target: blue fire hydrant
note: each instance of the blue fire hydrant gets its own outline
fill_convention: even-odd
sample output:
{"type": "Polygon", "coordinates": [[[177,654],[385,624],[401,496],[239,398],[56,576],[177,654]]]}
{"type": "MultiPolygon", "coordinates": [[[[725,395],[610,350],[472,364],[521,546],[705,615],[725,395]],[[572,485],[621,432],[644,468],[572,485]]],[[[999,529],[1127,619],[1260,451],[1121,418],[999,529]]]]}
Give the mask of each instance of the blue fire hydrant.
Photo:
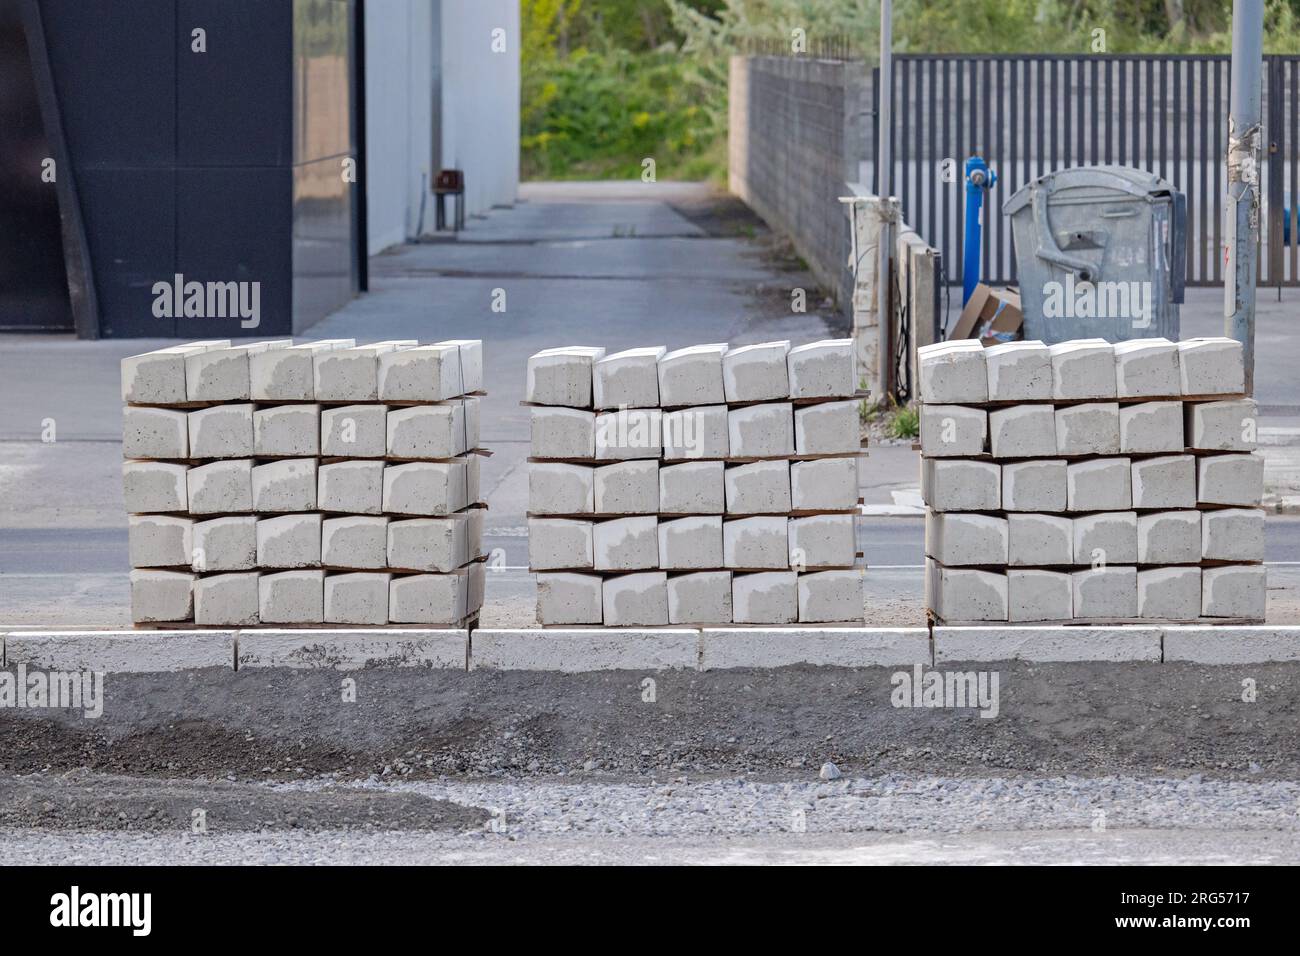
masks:
{"type": "Polygon", "coordinates": [[[982,230],[982,211],[986,192],[996,185],[997,175],[980,156],[971,156],[965,163],[966,202],[965,209],[965,228],[963,252],[963,307],[969,299],[980,279],[982,230]]]}

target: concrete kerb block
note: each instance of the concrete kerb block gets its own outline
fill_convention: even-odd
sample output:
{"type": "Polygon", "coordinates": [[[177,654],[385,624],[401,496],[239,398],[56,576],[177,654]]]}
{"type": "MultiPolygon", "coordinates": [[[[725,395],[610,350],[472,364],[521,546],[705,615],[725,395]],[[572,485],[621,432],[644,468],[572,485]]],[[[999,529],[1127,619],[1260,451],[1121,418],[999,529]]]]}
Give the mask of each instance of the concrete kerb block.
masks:
{"type": "Polygon", "coordinates": [[[1265,545],[1265,516],[1263,510],[1227,508],[1218,510],[1199,512],[1201,526],[1202,558],[1209,560],[1240,561],[1250,562],[1263,560],[1265,545]]]}
{"type": "Polygon", "coordinates": [[[790,346],[789,340],[729,348],[723,355],[723,375],[725,400],[729,402],[767,401],[791,397],[787,363],[790,346]]]}
{"type": "Polygon", "coordinates": [[[365,571],[326,575],[324,585],[324,622],[329,623],[364,625],[381,625],[389,622],[389,591],[392,574],[382,572],[365,571]]]}
{"type": "Polygon", "coordinates": [[[123,457],[130,459],[181,459],[190,457],[189,446],[188,417],[186,412],[164,408],[129,406],[123,409],[123,457]]]}
{"type": "Polygon", "coordinates": [[[999,516],[965,513],[947,512],[927,515],[925,531],[925,554],[947,567],[968,566],[1005,566],[1008,561],[1009,536],[1007,519],[999,516]]]}
{"type": "Polygon", "coordinates": [[[994,458],[1049,458],[1057,454],[1056,421],[1054,407],[1049,404],[1032,405],[1028,404],[989,410],[990,449],[994,458]]]}
{"type": "Polygon", "coordinates": [[[1219,625],[1199,626],[1164,626],[1164,661],[1169,662],[1186,662],[1215,665],[1234,665],[1300,661],[1300,627],[1285,627],[1261,625],[1243,626],[1227,626],[1219,625]]]}
{"type": "Polygon", "coordinates": [[[1008,622],[1016,623],[1069,620],[1073,614],[1073,600],[1070,573],[1044,570],[1009,568],[1007,573],[1008,607],[1008,622]]]}
{"type": "Polygon", "coordinates": [[[321,438],[320,445],[322,454],[331,457],[367,458],[381,458],[386,454],[388,406],[369,404],[322,408],[320,419],[321,438]]]}
{"type": "Polygon", "coordinates": [[[596,416],[592,411],[556,406],[543,408],[537,407],[530,409],[530,444],[532,457],[545,458],[593,459],[596,451],[596,416]]]}
{"type": "Polygon", "coordinates": [[[989,400],[988,387],[989,379],[984,348],[977,339],[948,341],[921,347],[918,351],[918,360],[920,383],[920,395],[923,401],[930,404],[944,404],[983,403],[989,400]]]}
{"type": "MultiPolygon", "coordinates": [[[[324,566],[364,570],[378,570],[389,566],[389,519],[383,516],[355,516],[325,517],[321,522],[321,562],[324,566]]],[[[399,564],[395,567],[418,567],[414,565],[399,564]]],[[[411,519],[416,521],[437,519],[411,519]]]]}
{"type": "Polygon", "coordinates": [[[661,514],[722,514],[725,510],[725,467],[723,461],[700,461],[661,466],[659,470],[659,510],[661,514]]]}
{"type": "Polygon", "coordinates": [[[771,403],[731,408],[728,413],[728,437],[731,456],[739,458],[788,456],[795,454],[794,419],[794,409],[790,403],[771,403]]]}
{"type": "Polygon", "coordinates": [[[372,461],[359,460],[321,464],[318,469],[318,509],[328,512],[369,515],[379,515],[383,510],[383,500],[385,469],[385,462],[381,460],[372,461]]]}
{"type": "Polygon", "coordinates": [[[728,429],[728,407],[723,405],[693,407],[664,412],[662,418],[663,458],[672,460],[691,459],[720,459],[730,457],[730,447],[728,429]]]}
{"type": "Polygon", "coordinates": [[[799,627],[754,628],[705,628],[702,633],[701,670],[718,670],[736,668],[771,668],[802,665],[851,668],[929,665],[932,661],[929,632],[927,628],[799,627]]]}
{"type": "Polygon", "coordinates": [[[191,619],[193,610],[193,583],[196,577],[192,573],[166,570],[134,569],[129,573],[132,619],[134,623],[173,622],[183,622],[191,619]]]}
{"type": "Polygon", "coordinates": [[[1069,517],[1051,514],[1017,512],[1006,515],[1008,535],[1008,567],[1037,567],[1068,566],[1074,562],[1073,539],[1073,521],[1069,517]]]}
{"type": "MultiPolygon", "coordinates": [[[[659,512],[660,492],[659,462],[652,460],[631,460],[594,468],[594,475],[586,481],[588,498],[597,513],[622,515],[633,514],[653,514],[659,512]]],[[[563,474],[548,477],[549,484],[560,485],[558,497],[565,502],[576,503],[581,490],[580,476],[563,474]]],[[[557,466],[530,465],[530,486],[532,482],[531,473],[533,469],[557,466]]],[[[580,513],[584,509],[572,509],[569,513],[580,513]]],[[[593,510],[589,504],[585,511],[593,510]]]]}
{"type": "Polygon", "coordinates": [[[537,589],[536,619],[540,625],[602,624],[602,579],[599,575],[575,573],[540,573],[536,575],[537,589]]]}
{"type": "Polygon", "coordinates": [[[1146,402],[1138,404],[1121,406],[1119,411],[1120,451],[1124,453],[1180,453],[1187,447],[1184,438],[1184,416],[1182,402],[1146,402]]]}
{"type": "Polygon", "coordinates": [[[160,515],[130,515],[128,519],[128,555],[131,568],[163,568],[190,567],[193,553],[193,520],[187,517],[160,515]]]}
{"type": "Polygon", "coordinates": [[[958,627],[936,626],[933,632],[935,665],[959,662],[984,662],[1018,660],[1042,663],[1102,661],[1109,662],[1160,662],[1162,630],[1156,627],[1126,626],[1095,628],[1079,626],[1029,627],[958,627]]]}
{"type": "Polygon", "coordinates": [[[173,630],[115,631],[13,631],[5,635],[5,665],[11,669],[20,664],[44,670],[117,673],[155,673],[215,667],[233,669],[235,662],[236,635],[235,631],[178,629],[173,630]]]}
{"type": "Polygon", "coordinates": [[[862,569],[830,570],[799,574],[797,581],[798,619],[800,623],[835,622],[861,622],[864,618],[864,588],[865,578],[862,569]]]}
{"type": "Polygon", "coordinates": [[[526,400],[534,404],[587,409],[592,408],[593,390],[593,365],[606,355],[605,349],[600,347],[564,346],[541,351],[528,358],[526,380],[526,400]]]}
{"type": "Polygon", "coordinates": [[[230,340],[211,340],[170,347],[123,358],[120,363],[121,375],[121,398],[124,403],[147,405],[179,404],[186,401],[185,357],[188,353],[228,347],[230,340]]]}
{"type": "Polygon", "coordinates": [[[1131,619],[1136,617],[1138,612],[1137,595],[1137,572],[1135,567],[1108,566],[1072,572],[1074,619],[1131,619]]]}
{"type": "Polygon", "coordinates": [[[1201,504],[1215,504],[1242,507],[1257,507],[1262,500],[1264,479],[1264,458],[1257,453],[1207,455],[1196,460],[1197,472],[1197,501],[1201,504]]]}
{"type": "Polygon", "coordinates": [[[188,511],[193,515],[248,512],[253,511],[252,473],[253,465],[251,459],[217,461],[189,468],[186,473],[188,511]]]}
{"type": "Polygon", "coordinates": [[[665,347],[635,348],[604,356],[595,362],[593,368],[593,404],[596,409],[639,408],[650,408],[659,406],[658,363],[668,351],[665,347]]]}
{"type": "Polygon", "coordinates": [[[668,624],[667,575],[662,571],[649,571],[606,577],[602,583],[603,623],[608,626],[664,626],[668,624]]]}
{"type": "Polygon", "coordinates": [[[855,401],[828,402],[794,408],[794,433],[795,453],[801,455],[833,455],[858,453],[861,448],[859,404],[855,401]]]}
{"type": "Polygon", "coordinates": [[[316,458],[280,459],[255,466],[251,469],[253,510],[260,513],[305,512],[314,510],[317,506],[318,472],[316,458]]]}
{"type": "Polygon", "coordinates": [[[259,575],[255,572],[235,572],[200,576],[194,583],[194,620],[197,625],[234,626],[255,625],[259,623],[259,575]]]}
{"type": "Polygon", "coordinates": [[[123,462],[123,496],[126,513],[132,514],[182,512],[187,510],[186,474],[188,466],[184,464],[143,460],[123,462]]]}
{"type": "Polygon", "coordinates": [[[484,391],[483,366],[483,341],[478,339],[453,339],[434,343],[435,346],[455,346],[459,352],[459,363],[462,389],[465,394],[484,391]]]}
{"type": "Polygon", "coordinates": [[[1137,517],[1137,560],[1139,564],[1157,565],[1197,564],[1202,558],[1202,514],[1194,510],[1144,513],[1137,517]]]}
{"type": "MultiPolygon", "coordinates": [[[[467,515],[463,513],[440,518],[415,518],[386,521],[386,560],[375,566],[426,572],[450,573],[477,557],[477,545],[471,540],[477,533],[481,540],[481,528],[474,527],[482,520],[473,511],[467,515]]],[[[578,561],[590,561],[590,529],[578,531],[580,546],[577,557],[578,561]]],[[[337,519],[345,522],[356,519],[337,519]]]]}
{"type": "Polygon", "coordinates": [[[658,362],[659,404],[664,407],[699,405],[716,405],[726,402],[722,359],[729,347],[725,344],[704,344],[667,352],[658,362]]]}
{"type": "Polygon", "coordinates": [[[714,624],[732,621],[732,572],[711,570],[669,575],[667,583],[669,623],[673,625],[692,624],[714,624]]]}
{"type": "Polygon", "coordinates": [[[721,516],[690,516],[658,522],[657,528],[658,538],[658,566],[665,569],[715,569],[723,565],[723,536],[721,516]]]}
{"type": "Polygon", "coordinates": [[[319,454],[321,431],[320,422],[321,410],[318,404],[290,404],[258,409],[253,413],[254,444],[253,455],[260,457],[271,457],[314,456],[319,454]]]}
{"type": "Polygon", "coordinates": [[[1159,620],[1191,620],[1199,617],[1202,597],[1202,570],[1198,567],[1164,567],[1144,569],[1138,572],[1138,617],[1159,620]]]}
{"type": "Polygon", "coordinates": [[[468,390],[464,384],[461,363],[461,349],[456,344],[444,343],[394,350],[382,353],[377,358],[377,398],[382,401],[403,401],[438,402],[464,394],[468,390]]]}
{"type": "Polygon", "coordinates": [[[261,568],[287,569],[310,568],[320,567],[322,554],[322,534],[323,520],[321,514],[305,513],[261,518],[257,520],[255,532],[257,565],[261,568]]]}
{"type": "Polygon", "coordinates": [[[470,612],[471,583],[475,585],[475,602],[481,604],[479,599],[481,579],[476,579],[481,570],[480,564],[451,573],[439,573],[394,575],[389,582],[388,608],[390,621],[395,623],[451,626],[460,623],[470,612]]]}
{"type": "Polygon", "coordinates": [[[790,483],[791,487],[790,506],[792,510],[835,510],[856,508],[859,497],[859,457],[832,458],[790,463],[790,483]]]}
{"type": "MultiPolygon", "coordinates": [[[[630,571],[658,568],[660,558],[658,544],[657,517],[647,515],[612,519],[594,523],[591,534],[594,558],[593,569],[605,571],[630,571]]],[[[569,568],[582,566],[568,564],[569,568]]],[[[612,623],[606,616],[605,623],[612,623]]]]}
{"type": "Polygon", "coordinates": [[[380,356],[397,350],[418,346],[418,340],[394,340],[313,353],[314,398],[318,401],[341,401],[360,402],[375,401],[378,397],[378,372],[380,356]]]}
{"type": "Polygon", "coordinates": [[[259,618],[264,623],[323,623],[324,570],[292,570],[259,576],[259,618]]]}
{"type": "Polygon", "coordinates": [[[1197,486],[1196,461],[1193,456],[1180,455],[1135,460],[1131,462],[1132,507],[1142,509],[1162,508],[1166,509],[1195,508],[1197,503],[1197,486]]]}
{"type": "Polygon", "coordinates": [[[819,341],[791,348],[787,356],[787,370],[790,389],[789,393],[792,398],[815,398],[836,397],[849,398],[857,394],[858,378],[853,339],[839,339],[819,341]]]}
{"type": "Polygon", "coordinates": [[[528,540],[529,568],[535,571],[585,569],[593,567],[594,554],[593,537],[593,525],[591,521],[557,518],[533,518],[528,521],[529,531],[528,540]]]}
{"type": "Polygon", "coordinates": [[[224,571],[229,572],[253,570],[257,565],[257,518],[252,514],[219,517],[194,523],[192,534],[192,569],[198,572],[224,571]]]}
{"type": "Polygon", "coordinates": [[[723,527],[724,566],[728,568],[751,569],[787,569],[790,564],[788,537],[788,519],[783,516],[756,516],[725,521],[723,527]]]}
{"type": "Polygon", "coordinates": [[[1053,381],[1051,398],[1059,400],[1113,399],[1117,397],[1116,362],[1113,345],[1101,339],[1088,339],[1057,343],[1050,346],[1053,381]]]}
{"type": "Polygon", "coordinates": [[[988,401],[1049,401],[1052,397],[1053,376],[1051,349],[1041,341],[1030,340],[1003,343],[986,348],[984,352],[987,371],[988,401]]]}
{"type": "Polygon", "coordinates": [[[920,417],[920,435],[923,455],[927,457],[969,457],[981,455],[986,449],[988,430],[988,417],[985,409],[959,405],[927,404],[922,406],[920,417]]]}
{"type": "Polygon", "coordinates": [[[694,670],[698,668],[700,631],[692,628],[640,630],[634,628],[546,629],[526,629],[512,630],[479,628],[473,631],[470,655],[470,670],[528,670],[572,673],[615,670],[641,671],[694,670]]]}
{"type": "Polygon", "coordinates": [[[421,667],[433,669],[465,670],[468,662],[469,632],[465,629],[381,629],[350,628],[346,629],[275,630],[265,629],[238,632],[238,669],[277,667],[304,669],[354,670],[387,667],[421,667]]]}
{"type": "Polygon", "coordinates": [[[1156,337],[1134,339],[1116,343],[1113,347],[1118,398],[1178,396],[1182,394],[1178,345],[1164,338],[1156,337]]]}
{"type": "Polygon", "coordinates": [[[1007,511],[1026,512],[1058,512],[1066,510],[1068,499],[1068,468],[1065,459],[1053,459],[1008,463],[1001,466],[1002,507],[1007,511]]]}
{"type": "Polygon", "coordinates": [[[973,569],[945,567],[932,559],[927,559],[927,601],[931,609],[942,619],[953,621],[1006,621],[1008,614],[1008,597],[1007,578],[1005,574],[973,569]]]}
{"type": "Polygon", "coordinates": [[[790,565],[797,570],[824,568],[842,568],[854,566],[856,557],[856,514],[831,514],[788,518],[787,525],[790,565]]]}
{"type": "Polygon", "coordinates": [[[285,339],[189,352],[185,355],[186,397],[187,401],[248,401],[250,397],[250,356],[255,353],[284,349],[292,345],[292,341],[285,339]]]}
{"type": "Polygon", "coordinates": [[[1200,450],[1237,451],[1253,451],[1257,445],[1258,404],[1252,399],[1242,399],[1212,402],[1188,403],[1185,406],[1187,447],[1200,450]]]}
{"type": "MultiPolygon", "coordinates": [[[[529,494],[529,511],[536,514],[587,514],[593,512],[595,505],[595,470],[591,466],[561,463],[533,463],[528,466],[529,494]]],[[[643,464],[637,461],[603,467],[602,471],[611,468],[621,469],[643,464]]],[[[655,501],[658,501],[657,473],[656,469],[655,501]]]]}
{"type": "Polygon", "coordinates": [[[470,466],[465,458],[444,462],[416,462],[385,466],[383,474],[382,510],[387,513],[420,516],[441,516],[465,509],[470,503],[468,472],[470,466]]]}
{"type": "Polygon", "coordinates": [[[1266,610],[1266,584],[1267,572],[1262,564],[1250,565],[1230,565],[1202,568],[1202,615],[1206,617],[1264,619],[1266,610]]]}
{"type": "Polygon", "coordinates": [[[187,414],[189,457],[207,459],[228,459],[253,456],[254,448],[253,404],[228,404],[193,410],[187,414]]]}
{"type": "Polygon", "coordinates": [[[594,423],[594,445],[596,460],[609,460],[659,459],[663,453],[662,412],[656,408],[628,408],[610,412],[596,413],[594,423]]]}
{"type": "Polygon", "coordinates": [[[783,513],[791,510],[791,464],[784,459],[749,463],[729,468],[723,473],[727,514],[760,514],[783,513]]]}
{"type": "Polygon", "coordinates": [[[1059,407],[1055,409],[1057,444],[1057,453],[1063,455],[1114,455],[1120,452],[1119,405],[1115,403],[1086,403],[1077,405],[1059,407]]]}
{"type": "Polygon", "coordinates": [[[314,401],[314,353],[355,347],[354,339],[332,339],[314,341],[292,346],[253,353],[249,357],[250,398],[254,401],[314,401]]]}
{"type": "Polygon", "coordinates": [[[1178,342],[1181,394],[1188,396],[1237,395],[1244,393],[1244,363],[1241,343],[1225,337],[1200,337],[1178,342]]]}
{"type": "Polygon", "coordinates": [[[734,574],[732,580],[733,590],[732,597],[733,619],[736,623],[776,624],[794,624],[798,618],[798,595],[797,576],[794,572],[774,571],[772,572],[744,573],[734,574]]]}
{"type": "MultiPolygon", "coordinates": [[[[1138,559],[1138,526],[1137,513],[1130,511],[1096,513],[1078,516],[1073,519],[1074,551],[1074,563],[1096,567],[1112,564],[1135,564],[1138,559]]],[[[1121,617],[1125,615],[1116,614],[1110,616],[1121,617]]]]}
{"type": "Polygon", "coordinates": [[[1067,467],[1067,510],[1075,512],[1126,510],[1133,507],[1132,492],[1131,462],[1129,458],[1121,457],[1072,462],[1067,467]]]}
{"type": "Polygon", "coordinates": [[[415,459],[443,459],[462,455],[470,449],[471,444],[467,420],[467,407],[464,401],[452,401],[440,404],[431,404],[389,409],[386,418],[386,452],[389,457],[415,459]]]}

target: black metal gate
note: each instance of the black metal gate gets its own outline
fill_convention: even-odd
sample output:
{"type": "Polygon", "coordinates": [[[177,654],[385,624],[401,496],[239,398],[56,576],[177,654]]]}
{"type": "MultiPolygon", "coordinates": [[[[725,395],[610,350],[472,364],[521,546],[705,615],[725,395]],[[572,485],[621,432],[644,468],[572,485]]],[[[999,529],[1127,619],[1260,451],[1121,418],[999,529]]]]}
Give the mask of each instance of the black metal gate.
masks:
{"type": "MultiPolygon", "coordinates": [[[[1104,163],[1132,166],[1156,173],[1187,194],[1187,284],[1218,285],[1223,279],[1222,247],[1230,57],[1214,55],[899,55],[894,60],[892,182],[907,222],[944,255],[950,281],[960,285],[964,206],[963,164],[969,155],[982,155],[999,177],[985,215],[982,278],[991,283],[1015,283],[1016,267],[1009,222],[1001,213],[1002,204],[1025,183],[1057,168],[1104,163]]],[[[1264,227],[1261,231],[1260,282],[1264,285],[1300,285],[1296,212],[1291,197],[1298,195],[1297,133],[1300,128],[1300,56],[1267,56],[1265,66],[1263,99],[1264,133],[1261,178],[1264,227]]]]}

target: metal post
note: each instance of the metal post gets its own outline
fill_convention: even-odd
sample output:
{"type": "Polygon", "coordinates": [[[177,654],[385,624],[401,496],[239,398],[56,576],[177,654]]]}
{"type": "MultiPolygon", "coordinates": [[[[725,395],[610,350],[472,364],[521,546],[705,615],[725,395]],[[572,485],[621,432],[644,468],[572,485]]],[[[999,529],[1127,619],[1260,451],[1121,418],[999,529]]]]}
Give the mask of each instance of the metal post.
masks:
{"type": "Polygon", "coordinates": [[[1246,395],[1253,395],[1257,247],[1260,222],[1259,170],[1261,131],[1260,109],[1262,60],[1263,0],[1237,0],[1233,3],[1231,85],[1227,164],[1227,207],[1225,215],[1225,334],[1243,343],[1246,395]]]}
{"type": "Polygon", "coordinates": [[[877,177],[881,216],[877,254],[876,284],[878,333],[878,356],[874,395],[876,402],[884,401],[891,393],[892,346],[891,276],[889,267],[892,248],[892,222],[887,213],[892,187],[891,177],[892,165],[891,146],[892,108],[892,0],[882,0],[880,16],[879,116],[877,150],[877,177]]]}

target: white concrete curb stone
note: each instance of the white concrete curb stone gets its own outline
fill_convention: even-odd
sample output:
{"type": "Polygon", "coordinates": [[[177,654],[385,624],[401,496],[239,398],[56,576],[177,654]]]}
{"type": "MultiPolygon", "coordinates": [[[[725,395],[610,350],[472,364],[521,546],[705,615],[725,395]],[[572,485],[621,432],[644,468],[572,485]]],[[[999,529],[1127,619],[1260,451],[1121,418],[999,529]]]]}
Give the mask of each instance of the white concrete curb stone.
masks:
{"type": "Polygon", "coordinates": [[[710,670],[745,667],[768,668],[805,664],[819,666],[857,667],[931,664],[931,655],[928,628],[901,628],[897,629],[817,627],[809,628],[783,628],[703,629],[701,670],[710,670]]]}
{"type": "Polygon", "coordinates": [[[350,670],[383,666],[443,668],[465,670],[467,662],[468,631],[464,629],[310,629],[241,631],[238,636],[238,668],[286,667],[298,669],[323,668],[350,670]]]}
{"type": "Polygon", "coordinates": [[[1115,662],[1138,661],[1160,662],[1161,658],[1161,629],[1156,627],[1127,626],[1105,627],[949,627],[934,627],[934,662],[936,666],[947,662],[1020,660],[1039,662],[1067,662],[1098,661],[1115,662]]]}
{"type": "Polygon", "coordinates": [[[693,629],[657,629],[649,630],[593,628],[572,630],[542,629],[503,630],[479,629],[473,631],[470,656],[470,669],[561,671],[571,673],[587,671],[697,669],[700,631],[693,629]]]}
{"type": "Polygon", "coordinates": [[[1164,661],[1169,662],[1186,662],[1218,665],[1300,661],[1300,627],[1254,626],[1233,627],[1188,625],[1164,627],[1164,661]]]}
{"type": "Polygon", "coordinates": [[[8,667],[23,663],[30,667],[67,671],[98,671],[122,673],[167,672],[211,667],[234,668],[236,632],[212,630],[143,630],[139,631],[72,631],[10,632],[5,639],[5,660],[8,667]]]}

